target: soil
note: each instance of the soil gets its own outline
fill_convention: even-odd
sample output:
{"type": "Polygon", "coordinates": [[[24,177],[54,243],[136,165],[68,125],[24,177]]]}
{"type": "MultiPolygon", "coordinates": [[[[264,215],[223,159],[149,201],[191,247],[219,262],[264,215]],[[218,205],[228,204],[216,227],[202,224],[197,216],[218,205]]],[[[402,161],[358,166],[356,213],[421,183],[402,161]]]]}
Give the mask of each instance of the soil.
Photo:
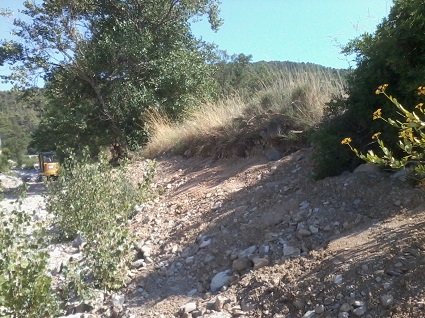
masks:
{"type": "MultiPolygon", "coordinates": [[[[109,301],[86,317],[277,317],[425,317],[425,210],[423,190],[410,182],[405,173],[382,171],[373,166],[364,165],[354,172],[318,181],[313,180],[312,149],[304,148],[275,161],[270,161],[264,156],[225,159],[172,157],[159,158],[153,190],[161,195],[137,208],[132,224],[132,230],[136,236],[139,262],[131,271],[131,281],[125,289],[112,295],[114,305],[109,301]],[[216,286],[218,277],[227,278],[216,286]]],[[[143,162],[132,165],[132,176],[136,181],[141,179],[143,162]]],[[[41,189],[36,189],[32,195],[41,199],[41,189]]]]}
{"type": "Polygon", "coordinates": [[[374,166],[363,165],[357,171],[318,181],[313,180],[311,148],[304,148],[276,161],[269,161],[263,156],[224,159],[171,157],[159,159],[154,186],[162,194],[153,201],[139,207],[132,226],[146,261],[141,268],[132,270],[133,281],[124,292],[126,297],[123,312],[124,317],[386,317],[425,317],[425,210],[423,190],[414,186],[403,174],[377,170],[374,166]],[[226,283],[218,288],[211,286],[211,282],[218,272],[227,277],[226,283]]]}

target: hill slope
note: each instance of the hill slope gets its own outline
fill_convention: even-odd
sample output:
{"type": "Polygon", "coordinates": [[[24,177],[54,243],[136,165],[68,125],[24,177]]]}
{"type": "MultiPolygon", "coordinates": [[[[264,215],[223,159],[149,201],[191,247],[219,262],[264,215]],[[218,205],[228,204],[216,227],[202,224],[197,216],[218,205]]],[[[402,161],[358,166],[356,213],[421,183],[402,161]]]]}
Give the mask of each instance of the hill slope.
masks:
{"type": "Polygon", "coordinates": [[[159,199],[142,207],[134,220],[133,227],[145,252],[145,266],[133,271],[134,280],[127,289],[125,308],[126,315],[149,317],[305,317],[419,317],[424,315],[425,258],[424,237],[425,212],[422,191],[401,180],[403,176],[370,169],[365,172],[349,173],[315,182],[311,178],[312,172],[311,149],[305,148],[277,161],[268,161],[263,157],[219,159],[175,157],[159,160],[156,186],[165,192],[159,199]],[[227,280],[224,288],[219,279],[227,280]]]}

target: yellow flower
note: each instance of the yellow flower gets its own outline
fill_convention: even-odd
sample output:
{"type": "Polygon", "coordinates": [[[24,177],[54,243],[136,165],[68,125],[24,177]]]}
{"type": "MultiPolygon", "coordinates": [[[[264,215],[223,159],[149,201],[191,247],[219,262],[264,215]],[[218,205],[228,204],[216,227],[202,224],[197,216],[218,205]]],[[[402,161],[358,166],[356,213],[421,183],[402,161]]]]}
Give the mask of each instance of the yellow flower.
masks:
{"type": "Polygon", "coordinates": [[[419,103],[419,104],[414,107],[421,110],[424,105],[424,103],[419,103]]]}
{"type": "Polygon", "coordinates": [[[377,93],[377,95],[385,92],[386,88],[390,85],[386,84],[383,84],[382,86],[381,84],[375,92],[376,95],[377,93]]]}
{"type": "Polygon", "coordinates": [[[399,133],[400,138],[405,139],[409,139],[407,140],[413,141],[413,129],[411,128],[408,128],[401,130],[399,133]]]}
{"type": "Polygon", "coordinates": [[[379,137],[381,134],[381,132],[379,132],[375,133],[372,137],[373,140],[374,138],[374,140],[379,138],[379,137]]]}
{"type": "Polygon", "coordinates": [[[346,138],[344,138],[341,142],[341,144],[348,144],[352,142],[352,139],[348,137],[346,138]]]}
{"type": "Polygon", "coordinates": [[[418,89],[418,95],[425,95],[425,86],[419,86],[418,89]]]}
{"type": "Polygon", "coordinates": [[[377,109],[373,114],[373,120],[377,119],[382,117],[382,109],[377,109]]]}

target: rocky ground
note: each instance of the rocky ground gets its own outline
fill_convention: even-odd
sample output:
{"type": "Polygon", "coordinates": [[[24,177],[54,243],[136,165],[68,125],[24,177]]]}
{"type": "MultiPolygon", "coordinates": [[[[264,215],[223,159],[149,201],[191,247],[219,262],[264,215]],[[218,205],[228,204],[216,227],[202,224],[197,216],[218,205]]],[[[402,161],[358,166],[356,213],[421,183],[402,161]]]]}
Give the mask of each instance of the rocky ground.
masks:
{"type": "MultiPolygon", "coordinates": [[[[110,301],[91,315],[97,317],[274,317],[425,317],[425,208],[422,190],[413,186],[404,173],[381,172],[372,166],[361,166],[357,171],[318,181],[312,181],[311,149],[305,148],[274,162],[262,157],[222,159],[176,157],[159,159],[154,186],[162,195],[138,208],[132,227],[138,239],[139,260],[134,262],[128,287],[112,297],[112,308],[110,301]]],[[[133,176],[138,179],[137,164],[133,176]]]]}
{"type": "Polygon", "coordinates": [[[132,273],[134,280],[125,291],[124,316],[131,317],[396,317],[425,317],[425,293],[425,215],[423,192],[407,180],[405,174],[380,171],[373,166],[364,165],[354,172],[316,182],[312,180],[311,149],[303,149],[276,161],[268,161],[262,157],[212,160],[207,158],[186,159],[177,157],[160,160],[155,185],[165,194],[140,208],[132,226],[139,239],[139,249],[144,255],[145,261],[137,264],[132,273]]]}

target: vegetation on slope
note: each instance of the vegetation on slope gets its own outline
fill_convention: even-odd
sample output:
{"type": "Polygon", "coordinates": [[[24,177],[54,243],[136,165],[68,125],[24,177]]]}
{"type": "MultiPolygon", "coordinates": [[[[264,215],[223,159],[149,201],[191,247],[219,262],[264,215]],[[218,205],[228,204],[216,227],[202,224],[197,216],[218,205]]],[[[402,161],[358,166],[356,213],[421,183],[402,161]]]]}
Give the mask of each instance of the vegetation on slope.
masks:
{"type": "Polygon", "coordinates": [[[221,98],[214,102],[207,103],[190,113],[186,119],[180,122],[172,122],[164,113],[154,112],[149,113],[146,120],[150,134],[150,141],[143,150],[144,156],[153,157],[165,152],[169,152],[190,155],[199,154],[217,157],[236,156],[245,156],[260,151],[273,149],[282,152],[291,151],[305,144],[308,130],[319,124],[323,115],[325,103],[343,94],[344,72],[312,64],[285,62],[274,62],[246,63],[240,63],[240,54],[237,59],[217,66],[217,80],[220,84],[221,98]]]}
{"type": "Polygon", "coordinates": [[[370,138],[374,133],[383,132],[382,137],[384,142],[391,148],[397,149],[398,137],[397,129],[380,121],[373,121],[373,113],[380,108],[385,115],[394,119],[402,119],[393,105],[387,100],[376,97],[375,91],[379,85],[386,83],[390,85],[387,93],[397,97],[400,102],[410,110],[419,103],[419,96],[415,93],[418,87],[424,84],[425,78],[425,40],[423,36],[425,29],[425,7],[422,0],[395,0],[388,17],[379,24],[374,34],[365,34],[349,43],[344,50],[347,53],[355,53],[357,57],[357,68],[349,75],[347,88],[348,98],[339,100],[332,108],[332,112],[316,135],[315,141],[317,148],[318,177],[340,174],[343,170],[352,169],[361,162],[347,147],[343,147],[339,142],[344,138],[349,137],[354,140],[354,146],[361,151],[368,149],[378,150],[378,143],[370,138]]]}

